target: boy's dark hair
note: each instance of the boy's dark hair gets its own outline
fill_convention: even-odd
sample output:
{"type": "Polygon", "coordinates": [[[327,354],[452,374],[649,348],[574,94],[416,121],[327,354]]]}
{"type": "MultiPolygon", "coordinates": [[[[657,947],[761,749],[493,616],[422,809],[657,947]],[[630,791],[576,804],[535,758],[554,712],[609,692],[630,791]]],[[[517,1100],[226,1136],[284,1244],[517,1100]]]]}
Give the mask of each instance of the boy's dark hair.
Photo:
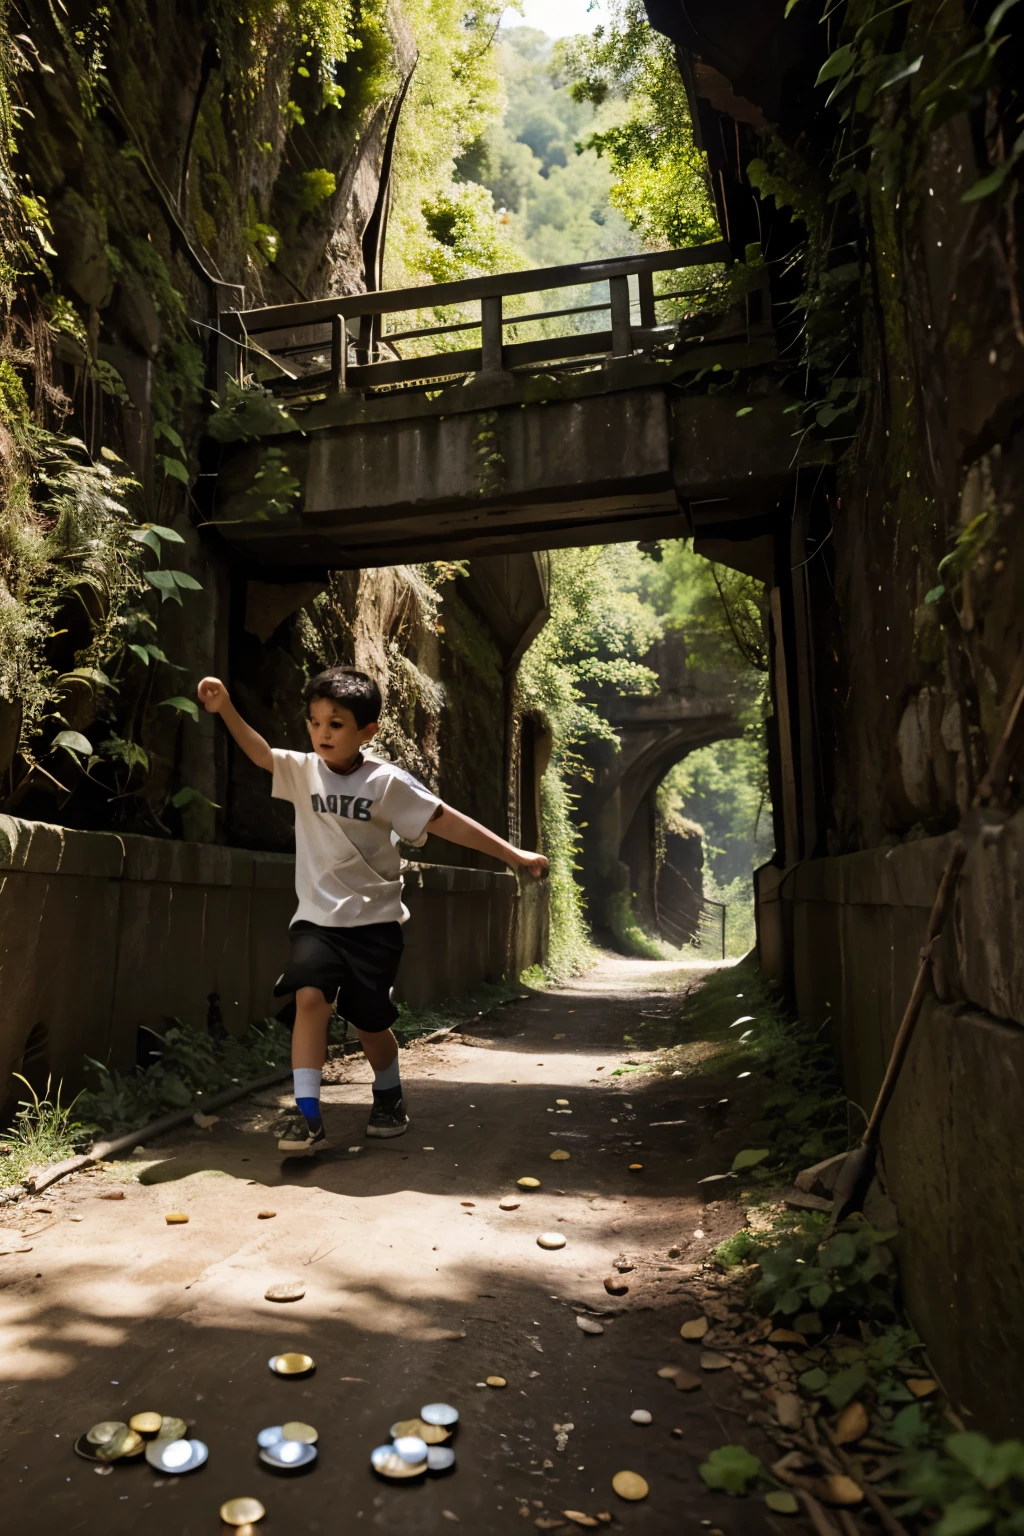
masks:
{"type": "Polygon", "coordinates": [[[303,697],[307,712],[314,699],[333,700],[349,709],[360,729],[379,720],[382,710],[382,700],[379,686],[373,678],[351,666],[344,665],[330,668],[311,678],[305,686],[303,697]]]}

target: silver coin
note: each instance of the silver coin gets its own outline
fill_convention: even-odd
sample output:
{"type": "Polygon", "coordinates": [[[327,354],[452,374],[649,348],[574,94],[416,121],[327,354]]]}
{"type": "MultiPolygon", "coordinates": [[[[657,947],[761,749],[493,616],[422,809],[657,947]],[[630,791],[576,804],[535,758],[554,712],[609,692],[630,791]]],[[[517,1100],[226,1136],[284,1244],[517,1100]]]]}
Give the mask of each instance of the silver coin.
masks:
{"type": "Polygon", "coordinates": [[[280,1469],[294,1470],[309,1465],[318,1455],[316,1446],[303,1442],[286,1440],[282,1440],[272,1446],[259,1451],[259,1459],[268,1465],[280,1469]]]}
{"type": "Polygon", "coordinates": [[[431,1403],[426,1405],[421,1409],[420,1418],[425,1422],[432,1425],[444,1427],[452,1427],[459,1421],[459,1411],[450,1405],[443,1403],[431,1403]]]}
{"type": "Polygon", "coordinates": [[[447,1446],[433,1446],[428,1448],[427,1455],[427,1468],[429,1472],[442,1472],[451,1469],[455,1462],[455,1452],[447,1446]]]}
{"type": "Polygon", "coordinates": [[[146,1447],[146,1459],[155,1470],[172,1475],[187,1473],[204,1464],[208,1457],[208,1447],[203,1443],[194,1439],[151,1441],[146,1447]]]}
{"type": "Polygon", "coordinates": [[[257,1442],[260,1448],[265,1449],[271,1448],[283,1439],[283,1426],[273,1426],[262,1429],[257,1436],[257,1442]]]}
{"type": "Polygon", "coordinates": [[[426,1459],[428,1448],[426,1442],[418,1436],[399,1436],[393,1443],[394,1452],[405,1462],[411,1464],[418,1464],[426,1459]]]}

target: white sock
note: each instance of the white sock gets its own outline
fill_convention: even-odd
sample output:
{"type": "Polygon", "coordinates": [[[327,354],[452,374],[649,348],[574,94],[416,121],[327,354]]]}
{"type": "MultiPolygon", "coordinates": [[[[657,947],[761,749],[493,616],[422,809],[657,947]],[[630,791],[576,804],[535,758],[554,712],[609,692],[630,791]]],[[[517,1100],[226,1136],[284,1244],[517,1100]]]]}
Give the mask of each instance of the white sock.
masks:
{"type": "Polygon", "coordinates": [[[383,1091],[401,1088],[399,1061],[398,1053],[386,1068],[375,1070],[373,1087],[374,1091],[383,1091]]]}
{"type": "Polygon", "coordinates": [[[321,1070],[310,1068],[293,1068],[294,1095],[297,1107],[308,1121],[317,1121],[320,1117],[321,1070]]]}

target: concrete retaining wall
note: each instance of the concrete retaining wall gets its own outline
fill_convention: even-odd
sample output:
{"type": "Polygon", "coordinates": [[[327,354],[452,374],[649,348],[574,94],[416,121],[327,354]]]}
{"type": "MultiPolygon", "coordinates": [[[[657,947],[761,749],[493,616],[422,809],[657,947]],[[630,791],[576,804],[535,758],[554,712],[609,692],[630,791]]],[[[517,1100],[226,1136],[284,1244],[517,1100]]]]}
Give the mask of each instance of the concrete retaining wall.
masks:
{"type": "MultiPolygon", "coordinates": [[[[946,1388],[975,1415],[973,1424],[1005,1434],[1024,1430],[1024,1400],[1018,1363],[1024,1358],[1024,1236],[1017,1215],[1024,1206],[1024,1164],[1016,1144],[1024,1102],[1024,813],[1019,813],[994,839],[976,842],[969,854],[935,967],[938,996],[925,1006],[883,1134],[884,1176],[900,1215],[902,1269],[911,1319],[924,1337],[946,1388]]],[[[947,836],[798,865],[777,882],[759,879],[760,916],[769,970],[790,977],[800,1018],[816,1028],[831,1019],[850,1098],[867,1110],[873,1101],[914,977],[930,911],[950,845],[947,836]]]]}
{"type": "MultiPolygon", "coordinates": [[[[287,927],[295,907],[291,856],[106,833],[88,833],[0,816],[0,1097],[7,1098],[30,1036],[35,1061],[72,1089],[81,1085],[84,1053],[125,1068],[134,1062],[139,1024],[158,1027],[170,1016],[205,1024],[213,1001],[227,1027],[236,1033],[273,1011],[272,988],[285,959],[287,927]]],[[[507,969],[517,885],[511,873],[414,864],[406,872],[406,898],[410,913],[399,995],[415,1007],[467,993],[482,981],[498,981],[507,969]]],[[[525,953],[515,961],[524,966],[540,956],[525,953]]]]}

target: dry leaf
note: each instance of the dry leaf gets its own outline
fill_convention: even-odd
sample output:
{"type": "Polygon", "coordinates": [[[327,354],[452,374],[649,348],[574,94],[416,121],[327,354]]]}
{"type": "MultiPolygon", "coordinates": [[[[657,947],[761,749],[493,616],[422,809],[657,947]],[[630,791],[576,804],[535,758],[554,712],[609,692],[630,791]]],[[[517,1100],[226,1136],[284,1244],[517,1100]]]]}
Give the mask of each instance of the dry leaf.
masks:
{"type": "Polygon", "coordinates": [[[905,1379],[905,1385],[916,1398],[922,1398],[931,1394],[938,1389],[938,1382],[931,1378],[915,1378],[911,1377],[905,1379]]]}
{"type": "Polygon", "coordinates": [[[570,1510],[565,1510],[563,1513],[567,1519],[578,1525],[585,1527],[597,1527],[599,1523],[597,1519],[589,1515],[582,1512],[570,1510]]]}
{"type": "Polygon", "coordinates": [[[657,1376],[662,1379],[673,1379],[681,1373],[682,1368],[674,1365],[667,1365],[658,1369],[657,1376]]]}
{"type": "Polygon", "coordinates": [[[535,1527],[542,1530],[551,1530],[563,1527],[567,1523],[562,1517],[542,1517],[535,1518],[535,1527]]]}
{"type": "Polygon", "coordinates": [[[767,1335],[767,1342],[777,1345],[782,1344],[791,1344],[804,1348],[808,1342],[805,1336],[789,1329],[775,1328],[767,1335]]]}
{"type": "Polygon", "coordinates": [[[839,1506],[854,1505],[862,1501],[864,1495],[858,1484],[851,1477],[841,1474],[832,1474],[814,1481],[814,1493],[827,1503],[839,1506]]]}
{"type": "Polygon", "coordinates": [[[684,1322],[680,1329],[680,1337],[692,1341],[702,1339],[707,1333],[710,1325],[707,1316],[701,1317],[684,1322]]]}
{"type": "Polygon", "coordinates": [[[861,1402],[853,1401],[841,1413],[837,1423],[834,1435],[835,1442],[839,1445],[850,1444],[860,1439],[870,1428],[870,1420],[867,1410],[861,1402]]]}

